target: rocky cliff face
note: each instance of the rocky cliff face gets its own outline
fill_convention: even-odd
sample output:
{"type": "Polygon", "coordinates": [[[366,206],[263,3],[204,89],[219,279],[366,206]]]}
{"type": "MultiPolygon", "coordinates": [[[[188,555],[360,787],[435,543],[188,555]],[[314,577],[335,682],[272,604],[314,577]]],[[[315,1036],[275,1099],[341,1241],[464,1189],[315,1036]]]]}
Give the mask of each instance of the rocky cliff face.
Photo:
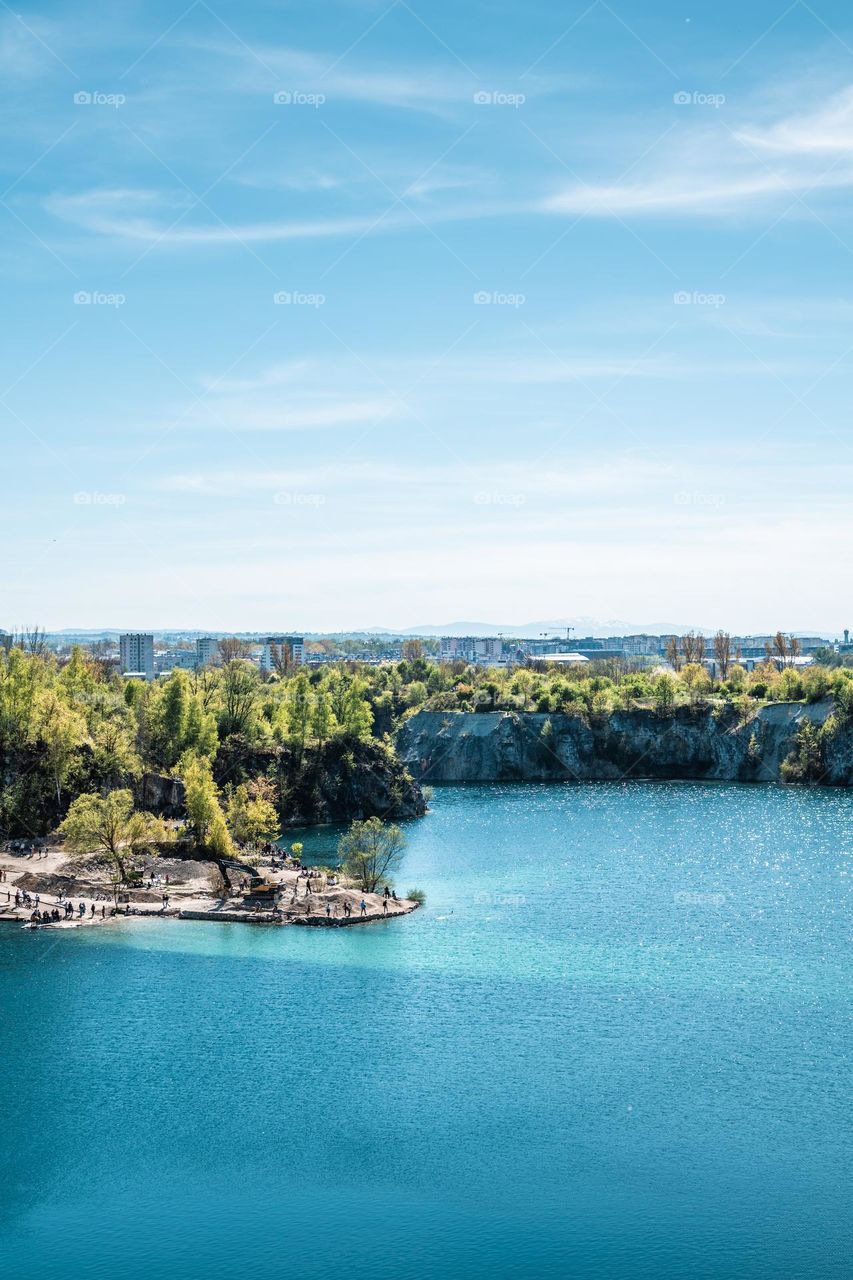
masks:
{"type": "Polygon", "coordinates": [[[180,779],[146,771],[135,785],[135,801],[138,807],[167,818],[178,818],[184,814],[184,784],[180,779]]]}
{"type": "Polygon", "coordinates": [[[262,749],[250,746],[232,737],[221,747],[214,764],[214,774],[220,786],[263,777],[267,777],[273,786],[278,809],[285,825],[296,826],[357,820],[378,816],[391,820],[421,816],[427,809],[420,787],[394,753],[372,740],[349,741],[338,739],[326,743],[322,749],[310,748],[301,754],[288,747],[262,749]]]}
{"type": "MultiPolygon", "coordinates": [[[[402,726],[397,735],[398,752],[416,780],[422,783],[583,780],[616,780],[624,778],[693,779],[778,782],[781,764],[794,748],[798,730],[805,719],[821,726],[833,710],[830,701],[815,704],[777,703],[761,708],[752,719],[743,724],[734,708],[725,707],[717,714],[706,708],[681,708],[667,717],[645,710],[620,711],[590,722],[578,716],[510,713],[417,713],[402,726]]],[[[826,747],[826,776],[821,780],[828,785],[853,785],[853,730],[846,728],[831,738],[826,747]]]]}

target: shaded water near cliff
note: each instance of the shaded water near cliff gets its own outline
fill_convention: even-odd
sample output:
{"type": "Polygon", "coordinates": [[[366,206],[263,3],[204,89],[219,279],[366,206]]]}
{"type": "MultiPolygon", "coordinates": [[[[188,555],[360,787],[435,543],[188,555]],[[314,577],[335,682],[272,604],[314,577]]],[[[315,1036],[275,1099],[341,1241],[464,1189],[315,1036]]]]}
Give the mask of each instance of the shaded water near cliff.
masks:
{"type": "MultiPolygon", "coordinates": [[[[50,936],[0,925],[2,1138],[0,1256],[6,1276],[219,1280],[249,1269],[274,1277],[487,1277],[669,1278],[777,1280],[848,1275],[850,1214],[844,1170],[849,1160],[850,797],[847,793],[686,784],[441,788],[426,819],[408,825],[410,844],[398,885],[424,887],[429,905],[408,919],[339,932],[163,922],[50,936]]],[[[303,833],[309,856],[328,861],[334,832],[303,833]]]]}

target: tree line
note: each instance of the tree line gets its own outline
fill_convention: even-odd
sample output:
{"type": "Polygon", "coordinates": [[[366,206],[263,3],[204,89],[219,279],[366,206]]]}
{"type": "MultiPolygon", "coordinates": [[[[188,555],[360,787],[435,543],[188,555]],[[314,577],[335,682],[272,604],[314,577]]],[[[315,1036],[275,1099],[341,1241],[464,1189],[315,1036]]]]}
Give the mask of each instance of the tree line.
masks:
{"type": "Polygon", "coordinates": [[[737,703],[745,715],[764,701],[834,697],[841,706],[853,701],[853,671],[846,667],[793,667],[794,645],[780,633],[768,658],[748,673],[731,650],[731,638],[720,632],[712,643],[719,665],[714,679],[700,660],[707,642],[692,634],[680,638],[678,659],[669,670],[643,669],[627,661],[609,660],[566,668],[535,661],[526,667],[488,668],[432,661],[413,643],[402,661],[375,666],[350,662],[294,669],[286,663],[265,675],[238,648],[225,649],[220,665],[195,671],[178,670],[152,683],[120,677],[98,655],[77,648],[63,661],[42,644],[42,633],[35,631],[0,649],[0,835],[42,834],[59,826],[79,797],[104,798],[117,791],[133,795],[141,775],[154,772],[182,778],[186,798],[187,834],[201,845],[226,852],[233,844],[272,839],[282,819],[281,801],[262,772],[223,780],[221,766],[226,755],[284,752],[297,770],[321,761],[331,749],[344,756],[361,741],[394,756],[393,733],[405,719],[419,711],[504,711],[601,716],[641,706],[668,715],[681,705],[737,703]]]}

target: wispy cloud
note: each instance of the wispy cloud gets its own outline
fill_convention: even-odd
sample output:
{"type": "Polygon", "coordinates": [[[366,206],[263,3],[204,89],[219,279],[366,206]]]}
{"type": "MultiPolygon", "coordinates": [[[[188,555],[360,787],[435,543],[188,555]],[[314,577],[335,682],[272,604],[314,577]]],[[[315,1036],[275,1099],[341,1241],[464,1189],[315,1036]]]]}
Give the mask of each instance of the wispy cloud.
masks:
{"type": "Polygon", "coordinates": [[[712,216],[742,216],[751,208],[761,208],[780,197],[792,200],[808,192],[853,186],[853,89],[849,88],[801,113],[765,125],[730,125],[723,110],[710,122],[695,123],[695,116],[651,155],[655,165],[625,181],[588,183],[580,179],[540,202],[544,212],[603,217],[671,215],[712,216]],[[826,163],[834,155],[837,163],[826,163]]]}
{"type": "MultiPolygon", "coordinates": [[[[272,217],[248,221],[207,216],[203,208],[192,209],[192,197],[185,192],[127,188],[97,188],[72,194],[56,193],[45,201],[50,213],[94,233],[169,247],[218,246],[367,235],[470,220],[551,214],[600,218],[638,216],[744,217],[751,209],[762,209],[783,197],[794,203],[800,194],[853,187],[853,88],[797,115],[759,126],[730,126],[720,117],[712,123],[689,124],[671,140],[651,171],[624,181],[586,182],[581,178],[551,194],[536,193],[531,180],[518,198],[486,198],[483,175],[466,170],[435,172],[405,188],[397,206],[381,201],[368,213],[344,211],[342,199],[330,216],[272,217]],[[460,190],[477,191],[478,199],[463,204],[455,194],[460,190]],[[405,201],[428,199],[418,210],[407,208],[405,201]]],[[[340,180],[320,175],[315,181],[334,199],[340,180]]]]}
{"type": "Polygon", "coordinates": [[[819,105],[815,110],[788,117],[766,128],[745,127],[738,132],[738,137],[754,148],[774,152],[821,157],[837,153],[853,153],[853,86],[849,86],[819,105]]]}
{"type": "Polygon", "coordinates": [[[380,226],[384,229],[414,224],[418,221],[406,211],[383,214],[382,209],[373,215],[301,220],[284,220],[227,224],[222,221],[210,221],[204,224],[184,221],[181,210],[187,213],[192,206],[192,197],[183,192],[165,196],[158,191],[125,189],[96,189],[74,195],[53,195],[45,202],[48,211],[93,233],[170,246],[208,245],[271,242],[295,239],[332,237],[364,233],[380,226]],[[146,216],[149,211],[160,216],[146,216]]]}
{"type": "Polygon", "coordinates": [[[272,87],[309,93],[323,93],[329,101],[354,102],[362,105],[416,111],[446,117],[471,104],[476,91],[500,85],[503,92],[523,91],[526,98],[586,90],[597,83],[592,74],[581,72],[527,75],[522,82],[518,66],[481,65],[468,67],[457,58],[442,55],[439,47],[432,62],[403,59],[389,67],[388,61],[369,61],[351,54],[343,58],[339,52],[318,52],[299,48],[266,44],[250,48],[236,43],[195,40],[192,47],[200,52],[214,55],[235,68],[228,86],[257,96],[260,78],[265,78],[272,87]]]}
{"type": "Polygon", "coordinates": [[[213,404],[204,402],[182,416],[182,424],[189,427],[202,427],[207,430],[219,427],[234,431],[291,431],[356,426],[384,420],[398,405],[394,399],[361,399],[345,400],[317,397],[309,401],[259,404],[248,402],[243,398],[224,398],[213,404]]]}

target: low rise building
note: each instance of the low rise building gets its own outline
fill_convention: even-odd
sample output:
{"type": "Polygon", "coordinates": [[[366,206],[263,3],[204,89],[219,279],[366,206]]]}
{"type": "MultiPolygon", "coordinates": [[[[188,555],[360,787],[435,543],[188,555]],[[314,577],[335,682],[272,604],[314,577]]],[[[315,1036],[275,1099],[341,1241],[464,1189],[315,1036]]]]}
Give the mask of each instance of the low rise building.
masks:
{"type": "Polygon", "coordinates": [[[578,652],[557,652],[543,655],[539,660],[550,665],[563,666],[581,666],[589,663],[589,658],[578,652]]]}
{"type": "Polygon", "coordinates": [[[154,657],[155,674],[162,674],[177,669],[191,670],[195,669],[195,652],[191,649],[170,649],[157,652],[154,657]]]}
{"type": "Polygon", "coordinates": [[[440,657],[442,661],[463,661],[467,663],[479,665],[498,665],[506,660],[506,647],[502,637],[451,637],[441,638],[440,657]]]}

